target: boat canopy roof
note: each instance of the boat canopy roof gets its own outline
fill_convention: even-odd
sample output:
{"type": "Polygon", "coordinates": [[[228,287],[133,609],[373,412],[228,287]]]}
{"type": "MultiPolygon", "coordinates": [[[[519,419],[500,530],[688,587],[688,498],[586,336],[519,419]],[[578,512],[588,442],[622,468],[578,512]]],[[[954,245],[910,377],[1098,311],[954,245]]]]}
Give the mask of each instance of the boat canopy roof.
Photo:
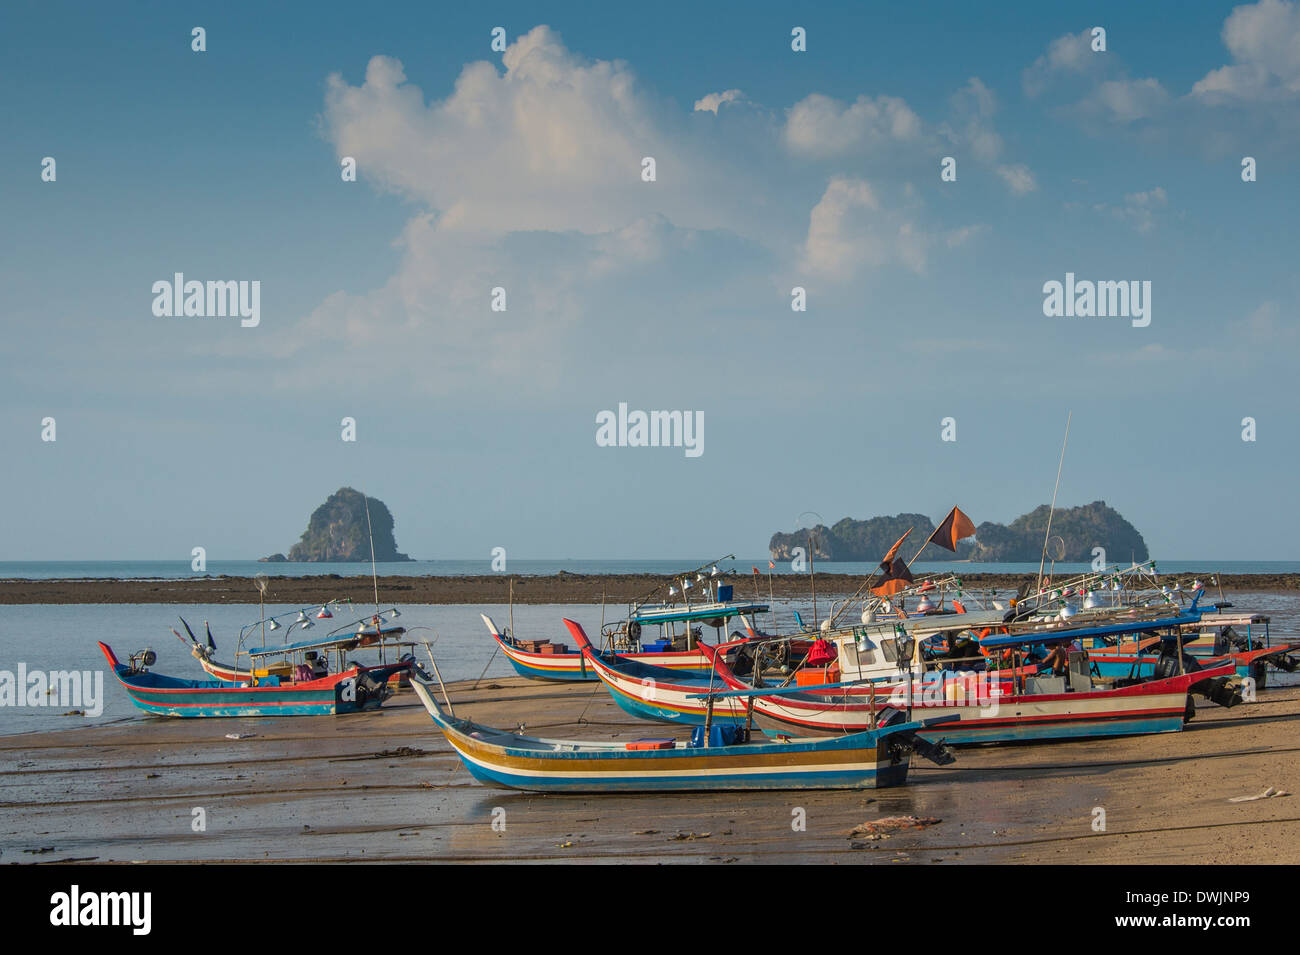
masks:
{"type": "Polygon", "coordinates": [[[1149,632],[1167,628],[1197,624],[1202,617],[1199,611],[1189,610],[1188,612],[1162,618],[1111,623],[1079,628],[1064,627],[998,636],[986,637],[978,641],[981,647],[989,648],[1070,641],[1083,638],[1139,632],[1149,632]]]}
{"type": "Polygon", "coordinates": [[[714,602],[687,606],[683,604],[673,605],[643,605],[634,609],[629,617],[629,622],[656,624],[675,622],[711,620],[717,618],[726,619],[743,614],[768,612],[770,606],[759,603],[714,602]]]}
{"type": "MultiPolygon", "coordinates": [[[[376,638],[376,632],[372,629],[305,640],[281,645],[256,648],[250,648],[245,651],[249,657],[259,657],[273,655],[281,655],[315,649],[348,649],[360,646],[376,646],[382,641],[376,638]]],[[[378,636],[382,638],[399,636],[407,632],[403,626],[383,629],[378,636]]]]}
{"type": "Polygon", "coordinates": [[[1217,626],[1247,626],[1258,623],[1270,623],[1270,617],[1262,613],[1239,613],[1218,612],[1204,614],[1201,621],[1202,627],[1217,626]]]}

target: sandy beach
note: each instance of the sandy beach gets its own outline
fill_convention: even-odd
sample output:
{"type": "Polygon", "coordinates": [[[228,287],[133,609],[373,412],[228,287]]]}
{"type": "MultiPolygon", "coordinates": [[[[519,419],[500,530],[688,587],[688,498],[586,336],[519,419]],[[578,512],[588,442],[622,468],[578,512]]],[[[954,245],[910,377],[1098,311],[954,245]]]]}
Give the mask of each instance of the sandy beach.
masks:
{"type": "MultiPolygon", "coordinates": [[[[77,579],[0,580],[0,604],[102,604],[106,603],[157,604],[257,604],[259,594],[251,578],[198,576],[184,579],[149,580],[77,579]]],[[[622,604],[649,596],[664,597],[665,579],[657,575],[560,574],[542,576],[517,576],[513,578],[514,601],[527,604],[573,603],[622,604]]],[[[379,585],[381,602],[388,604],[448,604],[505,603],[510,592],[511,577],[503,575],[382,577],[379,585]]],[[[266,601],[305,605],[333,599],[343,593],[365,600],[373,591],[372,579],[362,576],[323,575],[298,577],[270,577],[266,601]]],[[[814,584],[807,575],[777,574],[769,577],[731,574],[725,579],[734,585],[737,599],[809,598],[814,584]]],[[[1216,578],[1224,593],[1240,591],[1259,593],[1292,593],[1300,590],[1300,574],[1220,575],[1216,578]]],[[[962,573],[963,583],[973,589],[1016,589],[1027,577],[1020,574],[962,573]]],[[[851,575],[816,574],[815,583],[817,594],[851,594],[863,584],[863,578],[851,575]]]]}
{"type": "MultiPolygon", "coordinates": [[[[1300,803],[1295,795],[1230,802],[1269,789],[1300,792],[1295,729],[1300,721],[1300,688],[1279,688],[1231,710],[1202,706],[1184,732],[1155,736],[1045,744],[963,747],[955,764],[941,768],[914,757],[908,786],[880,791],[629,796],[541,796],[487,788],[466,773],[409,689],[375,712],[344,717],[192,720],[134,719],[109,725],[0,738],[0,863],[181,861],[316,862],[700,862],[922,864],[993,862],[1143,863],[1300,862],[1300,803]],[[851,832],[862,823],[902,814],[942,820],[923,829],[902,829],[874,841],[851,832]]],[[[492,725],[526,725],[529,734],[609,739],[685,733],[636,721],[616,709],[603,685],[538,684],[515,678],[450,688],[458,713],[492,725]]]]}

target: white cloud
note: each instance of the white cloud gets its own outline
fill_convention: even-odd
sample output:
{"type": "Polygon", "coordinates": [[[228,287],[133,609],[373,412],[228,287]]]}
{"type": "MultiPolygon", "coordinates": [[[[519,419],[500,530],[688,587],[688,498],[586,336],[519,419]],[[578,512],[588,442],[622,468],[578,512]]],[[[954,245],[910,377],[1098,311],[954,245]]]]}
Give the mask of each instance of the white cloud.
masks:
{"type": "Polygon", "coordinates": [[[973,77],[951,97],[950,103],[953,119],[942,128],[943,135],[956,146],[969,148],[975,158],[986,162],[995,160],[1000,156],[1003,145],[1002,139],[994,128],[992,118],[997,109],[996,95],[977,77],[973,77]]]}
{"type": "MultiPolygon", "coordinates": [[[[588,62],[570,53],[550,28],[541,25],[520,37],[503,52],[504,74],[488,61],[465,65],[450,96],[426,105],[421,90],[407,83],[401,62],[381,55],[370,60],[363,85],[353,88],[336,73],[327,80],[325,127],[339,154],[355,156],[360,175],[442,212],[437,228],[490,234],[527,229],[606,231],[655,210],[654,201],[673,197],[653,194],[640,181],[642,156],[654,156],[659,177],[681,177],[689,161],[682,141],[663,125],[658,104],[641,92],[626,64],[603,61],[588,62]]],[[[691,201],[677,206],[684,215],[691,215],[691,201]]]]}
{"type": "MultiPolygon", "coordinates": [[[[1003,140],[995,129],[994,116],[998,109],[997,96],[977,76],[972,78],[950,98],[950,119],[940,129],[941,134],[961,153],[967,151],[975,161],[992,164],[1000,158],[1003,152],[1003,140]]],[[[1014,194],[1023,195],[1037,188],[1036,178],[1028,166],[1022,163],[997,165],[996,171],[1014,194]]]]}
{"type": "Polygon", "coordinates": [[[846,279],[861,269],[900,265],[917,273],[924,270],[930,237],[915,224],[897,212],[885,209],[870,184],[861,179],[837,177],[831,180],[822,197],[810,214],[808,234],[804,246],[803,267],[811,272],[837,279],[846,279]]]}
{"type": "Polygon", "coordinates": [[[1126,76],[1122,61],[1114,52],[1093,52],[1091,34],[1089,30],[1057,37],[1022,75],[1022,86],[1030,98],[1041,96],[1050,88],[1058,88],[1058,95],[1082,96],[1072,109],[1090,119],[1100,118],[1111,122],[1128,123],[1152,117],[1170,101],[1170,95],[1155,78],[1130,79],[1126,76]]]}
{"type": "Polygon", "coordinates": [[[793,153],[813,157],[833,157],[853,151],[874,149],[885,143],[916,140],[920,136],[922,128],[921,120],[902,99],[887,96],[871,97],[863,95],[850,105],[824,95],[815,93],[804,98],[788,110],[784,134],[787,145],[793,153]]]}
{"type": "Polygon", "coordinates": [[[716,115],[720,106],[727,103],[743,101],[743,93],[738,89],[731,89],[726,91],[709,94],[694,102],[694,111],[709,111],[716,115]]]}
{"type": "Polygon", "coordinates": [[[996,172],[1003,179],[1014,194],[1023,195],[1036,190],[1038,186],[1036,178],[1031,170],[1023,164],[999,165],[996,172]]]}
{"type": "Polygon", "coordinates": [[[1162,187],[1157,186],[1150,190],[1125,195],[1125,204],[1122,214],[1134,224],[1138,231],[1143,233],[1150,232],[1154,227],[1156,214],[1167,206],[1167,194],[1162,187]]]}
{"type": "Polygon", "coordinates": [[[1092,210],[1130,224],[1139,232],[1145,234],[1151,232],[1155,227],[1157,215],[1168,206],[1168,196],[1163,187],[1157,186],[1149,190],[1126,194],[1122,205],[1113,205],[1106,203],[1093,204],[1092,210]]]}
{"type": "Polygon", "coordinates": [[[1242,339],[1253,345],[1289,345],[1300,339],[1300,320],[1294,312],[1284,319],[1278,303],[1270,300],[1264,302],[1245,318],[1233,321],[1230,326],[1233,337],[1242,339]]]}
{"type": "Polygon", "coordinates": [[[987,233],[990,229],[989,225],[981,224],[980,225],[966,226],[951,230],[944,235],[945,244],[950,248],[956,248],[963,245],[974,237],[987,233]]]}
{"type": "Polygon", "coordinates": [[[1194,85],[1192,94],[1208,102],[1289,98],[1300,94],[1300,5],[1288,0],[1261,0],[1255,4],[1236,7],[1225,21],[1221,36],[1235,62],[1213,70],[1194,85]]]}
{"type": "MultiPolygon", "coordinates": [[[[691,113],[643,88],[624,63],[588,60],[568,50],[554,31],[539,25],[509,45],[500,63],[467,63],[444,98],[427,99],[394,58],[374,56],[359,86],[336,74],[328,78],[321,127],[339,156],[355,156],[361,178],[419,206],[396,244],[402,253],[394,275],[374,290],[331,294],[295,327],[263,337],[277,357],[300,357],[307,348],[358,348],[392,368],[419,369],[417,386],[446,392],[489,374],[527,377],[530,384],[571,373],[573,348],[632,297],[707,299],[725,285],[772,273],[773,262],[807,269],[823,278],[850,278],[858,268],[892,265],[919,272],[934,241],[955,245],[976,233],[930,232],[910,217],[877,202],[872,188],[860,180],[833,179],[810,212],[808,195],[789,189],[792,162],[921,143],[922,122],[900,98],[862,96],[849,105],[815,93],[795,104],[781,121],[762,109],[738,111],[735,123],[692,122],[691,113]],[[491,288],[506,288],[508,312],[489,311],[491,288]],[[657,182],[641,181],[642,156],[656,157],[657,182]]],[[[747,102],[739,90],[728,90],[701,97],[693,111],[728,112],[720,107],[747,102]]],[[[307,387],[310,362],[297,361],[285,381],[307,387]]],[[[982,108],[979,88],[971,87],[976,109],[982,108]]],[[[699,320],[696,313],[682,313],[683,324],[699,320]]]]}
{"type": "Polygon", "coordinates": [[[1117,122],[1126,123],[1155,116],[1169,101],[1170,97],[1159,81],[1152,77],[1138,80],[1110,80],[1102,82],[1080,105],[1084,110],[1117,122]]]}
{"type": "Polygon", "coordinates": [[[1079,33],[1060,36],[1052,41],[1045,52],[1022,72],[1022,86],[1027,95],[1034,97],[1041,95],[1055,80],[1063,75],[1081,75],[1100,70],[1108,53],[1094,52],[1091,48],[1091,29],[1079,33]]]}

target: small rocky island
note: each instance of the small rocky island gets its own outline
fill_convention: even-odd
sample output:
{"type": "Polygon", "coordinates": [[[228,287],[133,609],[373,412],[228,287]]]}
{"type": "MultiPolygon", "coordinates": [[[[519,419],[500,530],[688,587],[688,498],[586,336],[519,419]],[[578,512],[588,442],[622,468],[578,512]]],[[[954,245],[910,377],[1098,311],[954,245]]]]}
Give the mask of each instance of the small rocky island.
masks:
{"type": "Polygon", "coordinates": [[[360,491],[344,486],[334,493],[312,513],[307,530],[286,556],[280,553],[260,559],[264,562],[294,561],[299,562],[353,562],[370,560],[370,529],[373,529],[374,557],[377,562],[403,562],[413,560],[408,555],[398,552],[394,535],[394,519],[387,506],[377,499],[365,497],[360,491]],[[367,502],[369,507],[370,528],[367,523],[367,502]]]}
{"type": "MultiPolygon", "coordinates": [[[[789,559],[795,546],[806,549],[811,535],[816,559],[839,561],[878,561],[908,528],[913,528],[903,559],[910,558],[936,528],[927,515],[909,513],[861,520],[846,518],[829,527],[823,525],[773,535],[768,546],[773,559],[789,559]]],[[[1051,534],[1063,540],[1065,562],[1092,562],[1094,547],[1104,547],[1108,562],[1143,561],[1149,557],[1145,542],[1136,528],[1102,500],[1072,508],[1058,508],[1052,519],[1051,534]]],[[[984,562],[1037,562],[1041,556],[1050,507],[1045,504],[1005,525],[987,521],[977,526],[974,538],[960,542],[956,554],[929,543],[918,558],[922,561],[966,560],[984,562]]]]}

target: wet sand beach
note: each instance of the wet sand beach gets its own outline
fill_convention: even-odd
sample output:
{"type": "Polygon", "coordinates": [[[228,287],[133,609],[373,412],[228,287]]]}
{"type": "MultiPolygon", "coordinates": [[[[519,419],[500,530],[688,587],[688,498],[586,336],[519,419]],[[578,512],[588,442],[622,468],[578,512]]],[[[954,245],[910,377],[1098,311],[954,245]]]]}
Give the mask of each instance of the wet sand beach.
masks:
{"type": "MultiPolygon", "coordinates": [[[[149,580],[137,579],[0,579],[0,604],[219,603],[257,604],[259,594],[251,578],[198,576],[184,579],[149,580]]],[[[513,577],[514,602],[529,604],[574,603],[619,604],[653,595],[664,596],[665,578],[655,575],[561,574],[513,577]]],[[[380,582],[381,599],[386,604],[462,604],[507,602],[511,577],[503,575],[384,577],[380,582]]],[[[371,577],[321,575],[297,577],[269,577],[266,601],[301,605],[320,603],[346,593],[362,599],[373,591],[371,577]]],[[[731,574],[725,579],[734,585],[737,599],[808,598],[813,584],[807,575],[775,574],[769,577],[731,574]]],[[[1300,591],[1300,574],[1216,575],[1223,592],[1288,593],[1300,591]]],[[[963,584],[974,589],[995,588],[1013,590],[1028,578],[1024,574],[962,573],[963,584]]],[[[816,574],[815,584],[818,595],[854,593],[864,581],[858,575],[816,574]]],[[[1208,580],[1214,573],[1208,569],[1203,576],[1208,580]]]]}
{"type": "MultiPolygon", "coordinates": [[[[467,862],[542,861],[940,864],[983,862],[1132,863],[1293,863],[1300,860],[1300,795],[1229,802],[1271,788],[1300,793],[1300,688],[1277,688],[1231,710],[1204,705],[1182,733],[1108,740],[960,748],[956,764],[941,768],[914,757],[908,786],[877,791],[595,796],[534,795],[484,787],[468,776],[409,689],[375,712],[343,717],[172,720],[145,718],[54,732],[0,737],[0,863],[179,861],[322,862],[467,862]],[[901,814],[942,820],[926,829],[905,829],[873,842],[850,832],[861,823],[901,814]],[[1097,808],[1105,809],[1105,831],[1094,831],[1097,808]],[[196,809],[201,809],[207,828],[195,832],[196,809]]],[[[540,684],[514,678],[479,685],[453,684],[450,693],[459,715],[537,735],[599,739],[689,735],[683,730],[636,721],[616,708],[602,684],[540,684]]]]}

